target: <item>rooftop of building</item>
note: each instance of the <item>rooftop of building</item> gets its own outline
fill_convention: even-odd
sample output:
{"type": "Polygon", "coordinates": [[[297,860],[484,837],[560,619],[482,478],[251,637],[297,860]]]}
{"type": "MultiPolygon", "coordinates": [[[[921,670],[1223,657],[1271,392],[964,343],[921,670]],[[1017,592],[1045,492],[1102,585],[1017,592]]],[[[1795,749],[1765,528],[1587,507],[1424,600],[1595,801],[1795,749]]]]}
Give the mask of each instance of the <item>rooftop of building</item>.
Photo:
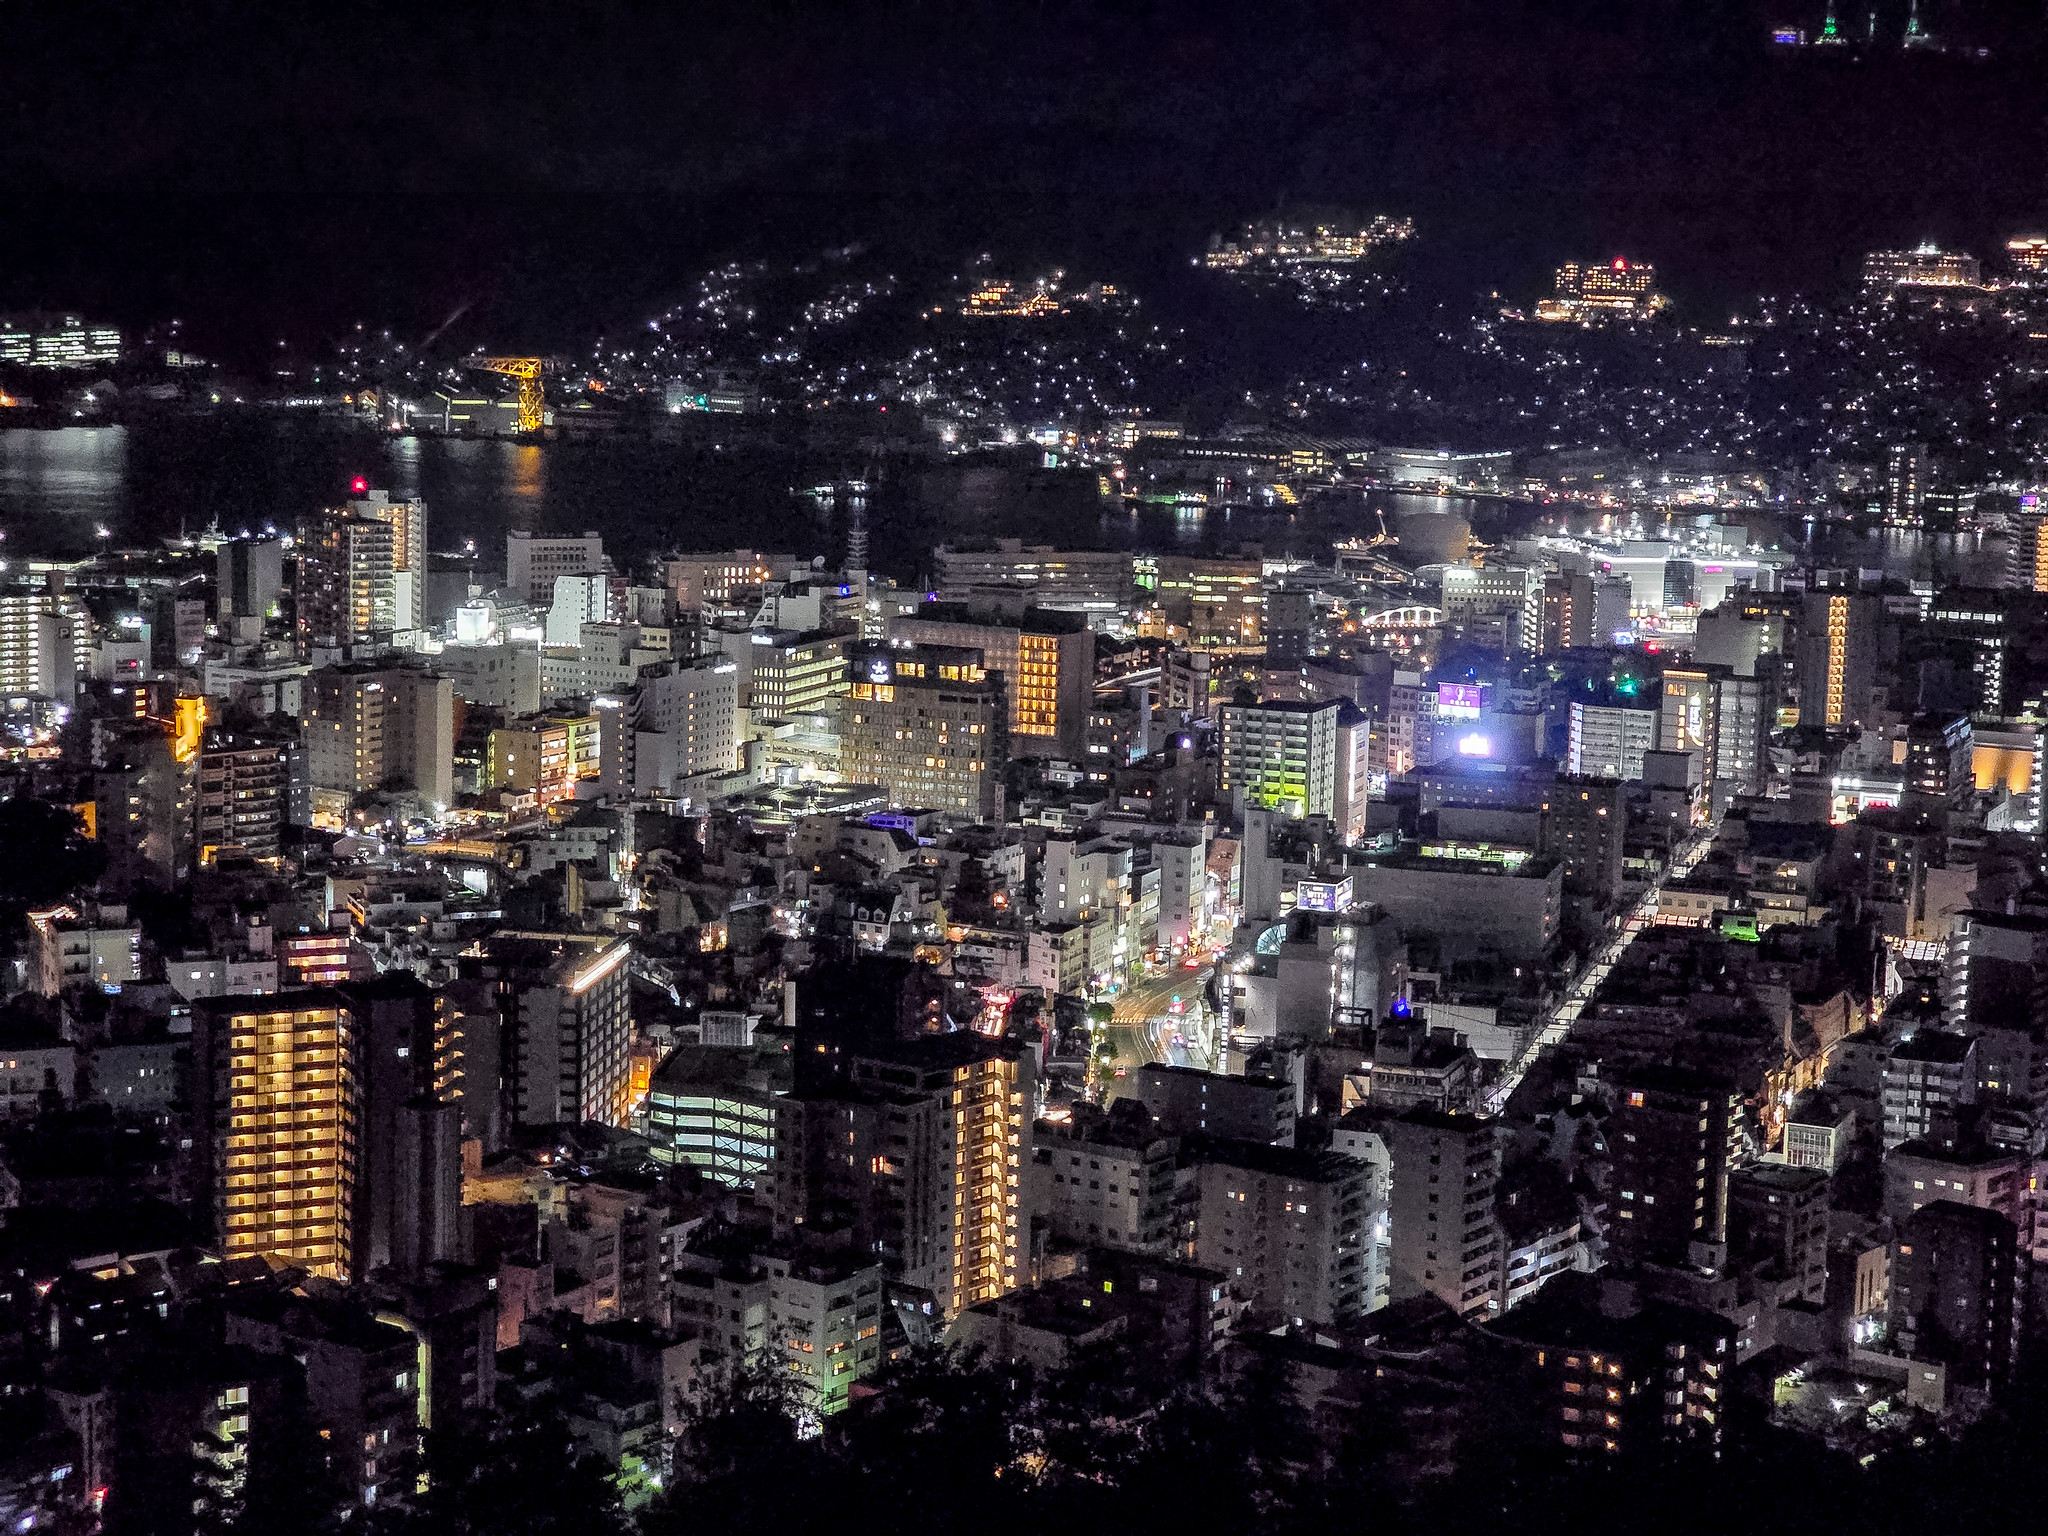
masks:
{"type": "Polygon", "coordinates": [[[1339,1183],[1366,1175],[1365,1165],[1335,1153],[1304,1150],[1228,1138],[1191,1138],[1188,1146],[1198,1162],[1235,1168],[1255,1173],[1310,1183],[1339,1183]]]}
{"type": "Polygon", "coordinates": [[[1932,1028],[1921,1028],[1896,1044],[1890,1054],[1891,1060],[1944,1065],[1960,1065],[1967,1059],[1975,1043],[1975,1037],[1932,1028]]]}
{"type": "Polygon", "coordinates": [[[1830,1175],[1820,1168],[1795,1166],[1788,1164],[1759,1162],[1730,1174],[1731,1188],[1743,1184],[1770,1192],[1790,1194],[1801,1194],[1824,1188],[1830,1183],[1830,1175]]]}

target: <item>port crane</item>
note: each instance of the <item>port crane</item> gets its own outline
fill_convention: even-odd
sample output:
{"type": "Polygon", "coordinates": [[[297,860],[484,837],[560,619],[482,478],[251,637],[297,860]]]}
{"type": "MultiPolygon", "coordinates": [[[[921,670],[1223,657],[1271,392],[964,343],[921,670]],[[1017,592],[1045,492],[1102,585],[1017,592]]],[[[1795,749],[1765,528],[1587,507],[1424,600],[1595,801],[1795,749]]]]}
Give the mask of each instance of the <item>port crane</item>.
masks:
{"type": "Polygon", "coordinates": [[[470,367],[507,376],[517,381],[517,396],[520,432],[538,434],[544,427],[544,396],[541,380],[546,360],[536,357],[475,356],[468,361],[470,367]]]}

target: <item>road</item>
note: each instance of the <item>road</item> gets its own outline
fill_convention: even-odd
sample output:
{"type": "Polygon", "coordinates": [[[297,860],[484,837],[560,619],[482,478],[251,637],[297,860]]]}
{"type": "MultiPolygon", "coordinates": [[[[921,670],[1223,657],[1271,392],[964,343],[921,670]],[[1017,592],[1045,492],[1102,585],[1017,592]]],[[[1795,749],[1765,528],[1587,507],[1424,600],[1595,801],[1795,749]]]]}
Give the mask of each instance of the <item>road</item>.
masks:
{"type": "Polygon", "coordinates": [[[1173,1031],[1178,1027],[1169,1008],[1177,996],[1191,1013],[1203,1006],[1201,999],[1213,967],[1189,970],[1177,966],[1167,972],[1131,983],[1115,1000],[1113,1021],[1101,1028],[1117,1064],[1133,1071],[1145,1063],[1163,1060],[1173,1065],[1199,1065],[1187,1049],[1170,1043],[1173,1031]]]}
{"type": "Polygon", "coordinates": [[[1543,1049],[1562,1043],[1581,1016],[1585,1006],[1611,972],[1613,966],[1635,937],[1653,922],[1665,883],[1689,873],[1712,844],[1715,829],[1712,825],[1681,846],[1662,875],[1647,890],[1618,929],[1581,970],[1540,1029],[1489,1094],[1486,1108],[1490,1114],[1501,1110],[1543,1049]]]}

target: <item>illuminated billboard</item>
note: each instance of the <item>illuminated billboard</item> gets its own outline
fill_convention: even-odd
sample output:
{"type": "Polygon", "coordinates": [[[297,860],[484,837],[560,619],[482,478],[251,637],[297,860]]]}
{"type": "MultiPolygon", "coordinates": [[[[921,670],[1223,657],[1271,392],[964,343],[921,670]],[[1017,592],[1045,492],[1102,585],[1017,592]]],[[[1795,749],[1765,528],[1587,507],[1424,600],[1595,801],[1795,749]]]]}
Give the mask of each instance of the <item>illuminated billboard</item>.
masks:
{"type": "Polygon", "coordinates": [[[1479,733],[1472,733],[1458,738],[1457,750],[1460,755],[1478,758],[1490,757],[1492,753],[1492,745],[1490,737],[1479,733]]]}
{"type": "Polygon", "coordinates": [[[1334,882],[1303,880],[1297,884],[1296,910],[1337,913],[1347,911],[1353,903],[1353,879],[1348,877],[1334,882]]]}
{"type": "Polygon", "coordinates": [[[1481,713],[1483,693],[1481,686],[1475,684],[1439,683],[1436,714],[1441,718],[1456,718],[1477,719],[1481,713]]]}

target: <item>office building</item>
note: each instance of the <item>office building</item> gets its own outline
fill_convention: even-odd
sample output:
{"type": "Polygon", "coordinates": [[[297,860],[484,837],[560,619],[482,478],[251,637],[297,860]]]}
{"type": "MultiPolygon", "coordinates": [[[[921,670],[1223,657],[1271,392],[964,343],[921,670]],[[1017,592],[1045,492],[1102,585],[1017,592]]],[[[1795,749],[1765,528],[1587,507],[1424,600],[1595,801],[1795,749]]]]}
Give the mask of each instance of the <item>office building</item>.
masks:
{"type": "Polygon", "coordinates": [[[850,689],[847,637],[826,632],[754,631],[748,636],[748,663],[744,703],[753,721],[784,720],[829,713],[850,689]]]}
{"type": "Polygon", "coordinates": [[[1889,1294],[1892,1349],[1909,1359],[1942,1363],[1947,1369],[1947,1385],[1983,1391],[1995,1389],[2010,1375],[2017,1334],[2017,1241],[2012,1221],[1995,1211],[1943,1199],[1924,1206],[1901,1223],[1894,1245],[1889,1294]]]}
{"type": "Polygon", "coordinates": [[[121,361],[123,340],[117,328],[89,323],[78,314],[29,312],[0,316],[0,364],[45,368],[81,368],[103,366],[121,361]]]}
{"type": "Polygon", "coordinates": [[[653,1073],[647,1104],[647,1133],[655,1160],[674,1166],[691,1166],[728,1188],[757,1189],[772,1175],[775,1164],[777,1101],[788,1094],[794,1081],[792,1055],[786,1040],[779,1038],[756,1044],[681,1046],[653,1073]]]}
{"type": "Polygon", "coordinates": [[[1268,700],[1252,705],[1220,705],[1219,790],[1229,798],[1234,815],[1241,816],[1248,806],[1277,810],[1290,817],[1335,815],[1339,773],[1338,735],[1342,701],[1299,702],[1268,700]]]}
{"type": "Polygon", "coordinates": [[[1219,560],[1163,553],[1148,562],[1140,561],[1137,579],[1142,587],[1149,578],[1170,638],[1192,650],[1238,655],[1264,650],[1264,571],[1259,560],[1219,560]]]}
{"type": "Polygon", "coordinates": [[[1882,251],[1869,253],[1864,260],[1862,272],[1864,285],[1875,289],[1977,287],[1981,280],[1981,266],[1976,258],[1965,254],[1942,251],[1929,242],[1911,251],[1882,251]]]}
{"type": "Polygon", "coordinates": [[[840,705],[841,773],[849,781],[886,787],[893,805],[935,809],[964,820],[1001,822],[1010,712],[1002,680],[989,674],[978,650],[937,644],[906,646],[862,641],[852,647],[850,695],[840,705]]]}
{"type": "Polygon", "coordinates": [[[1894,443],[1887,448],[1883,519],[1885,527],[1904,529],[1919,529],[1925,526],[1923,507],[1928,488],[1929,471],[1926,444],[1917,442],[1894,443]]]}
{"type": "Polygon", "coordinates": [[[1129,603],[1133,588],[1133,557],[1128,551],[1064,551],[1045,546],[1025,546],[1020,540],[1004,538],[990,551],[956,549],[942,545],[934,552],[935,584],[939,601],[969,604],[995,590],[1021,592],[1037,607],[1087,611],[1113,611],[1129,603]]]}
{"type": "Polygon", "coordinates": [[[741,604],[786,572],[808,565],[792,556],[741,549],[732,551],[685,555],[665,562],[663,572],[665,585],[669,588],[679,617],[703,618],[708,612],[741,604]]]}
{"type": "Polygon", "coordinates": [[[527,1127],[592,1122],[624,1128],[634,1107],[631,1076],[630,942],[602,935],[501,931],[480,942],[480,953],[462,956],[462,976],[492,984],[498,1004],[506,1108],[511,1121],[527,1127]]]}
{"type": "Polygon", "coordinates": [[[1273,671],[1299,669],[1312,653],[1315,645],[1314,625],[1316,602],[1314,591],[1292,588],[1280,588],[1266,593],[1264,608],[1264,626],[1266,645],[1266,668],[1273,671]]]}
{"type": "Polygon", "coordinates": [[[287,791],[285,749],[280,743],[257,740],[230,732],[209,731],[199,750],[196,765],[196,849],[199,865],[211,865],[221,853],[229,851],[264,862],[278,859],[285,821],[287,791]]]}
{"type": "Polygon", "coordinates": [[[1872,692],[1877,680],[1879,608],[1873,596],[1822,590],[1805,595],[1798,650],[1801,726],[1840,729],[1863,726],[1871,718],[1872,692]]]}
{"type": "Polygon", "coordinates": [[[1445,625],[1465,638],[1509,652],[1538,649],[1543,608],[1544,574],[1540,569],[1511,566],[1478,567],[1453,565],[1442,568],[1441,599],[1445,625]]]}
{"type": "Polygon", "coordinates": [[[1390,1294],[1395,1302],[1431,1294],[1465,1318],[1484,1319],[1501,1310],[1505,1282],[1503,1238],[1497,1222],[1495,1195],[1501,1169],[1500,1149],[1494,1125],[1487,1119],[1419,1107],[1380,1123],[1390,1162],[1389,1255],[1390,1294]]]}
{"type": "Polygon", "coordinates": [[[1565,766],[1567,773],[1638,782],[1642,777],[1644,753],[1656,747],[1661,715],[1658,708],[1619,704],[1603,705],[1572,700],[1568,712],[1568,740],[1565,766]]]}
{"type": "Polygon", "coordinates": [[[531,643],[448,644],[431,658],[435,671],[448,679],[454,696],[468,704],[501,710],[514,716],[538,714],[542,703],[542,662],[540,650],[531,643]]]}
{"type": "Polygon", "coordinates": [[[689,797],[696,777],[733,773],[739,761],[739,687],[735,664],[723,657],[646,676],[618,710],[618,728],[611,729],[608,706],[600,730],[600,781],[610,793],[689,797]]]}
{"type": "Polygon", "coordinates": [[[1509,966],[1543,964],[1557,937],[1562,914],[1564,867],[1557,857],[1511,846],[1462,844],[1433,841],[1370,854],[1350,868],[1357,902],[1381,905],[1407,935],[1431,937],[1443,965],[1478,959],[1509,966]]]}
{"type": "Polygon", "coordinates": [[[346,816],[350,799],[358,794],[394,789],[409,790],[436,813],[453,803],[454,696],[449,679],[408,669],[353,663],[314,671],[305,680],[302,691],[305,756],[317,812],[333,819],[346,816]]]}
{"type": "Polygon", "coordinates": [[[1094,634],[1079,615],[1030,609],[1013,623],[957,605],[925,604],[913,614],[892,619],[887,631],[891,641],[980,650],[986,671],[999,678],[1009,706],[1009,750],[1013,756],[1086,757],[1087,721],[1095,685],[1094,634]]]}
{"type": "Polygon", "coordinates": [[[1196,1225],[1195,1263],[1221,1273],[1235,1294],[1261,1319],[1299,1324],[1342,1324],[1364,1316],[1372,1301],[1367,1260],[1372,1227],[1366,1209],[1371,1172],[1365,1164],[1334,1153],[1308,1153],[1246,1140],[1207,1143],[1199,1150],[1199,1212],[1196,1225]]]}
{"type": "Polygon", "coordinates": [[[224,623],[236,619],[265,620],[276,608],[284,588],[284,541],[272,538],[223,541],[216,551],[217,615],[224,623]]]}
{"type": "Polygon", "coordinates": [[[1712,1074],[1674,1066],[1648,1065],[1617,1072],[1613,1078],[1615,1106],[1606,1134],[1613,1165],[1609,1256],[1616,1264],[1713,1265],[1726,1254],[1728,1173],[1738,1145],[1740,1100],[1729,1083],[1712,1074]]]}
{"type": "Polygon", "coordinates": [[[524,531],[512,531],[507,534],[505,591],[543,611],[552,604],[557,577],[602,573],[608,568],[600,536],[593,531],[570,537],[540,537],[524,531]]]}
{"type": "Polygon", "coordinates": [[[344,1282],[359,1274],[351,1242],[360,1144],[353,1018],[343,996],[331,990],[304,990],[255,997],[198,999],[192,1008],[192,1172],[195,1208],[211,1225],[220,1251],[226,1259],[261,1257],[344,1282]]]}

